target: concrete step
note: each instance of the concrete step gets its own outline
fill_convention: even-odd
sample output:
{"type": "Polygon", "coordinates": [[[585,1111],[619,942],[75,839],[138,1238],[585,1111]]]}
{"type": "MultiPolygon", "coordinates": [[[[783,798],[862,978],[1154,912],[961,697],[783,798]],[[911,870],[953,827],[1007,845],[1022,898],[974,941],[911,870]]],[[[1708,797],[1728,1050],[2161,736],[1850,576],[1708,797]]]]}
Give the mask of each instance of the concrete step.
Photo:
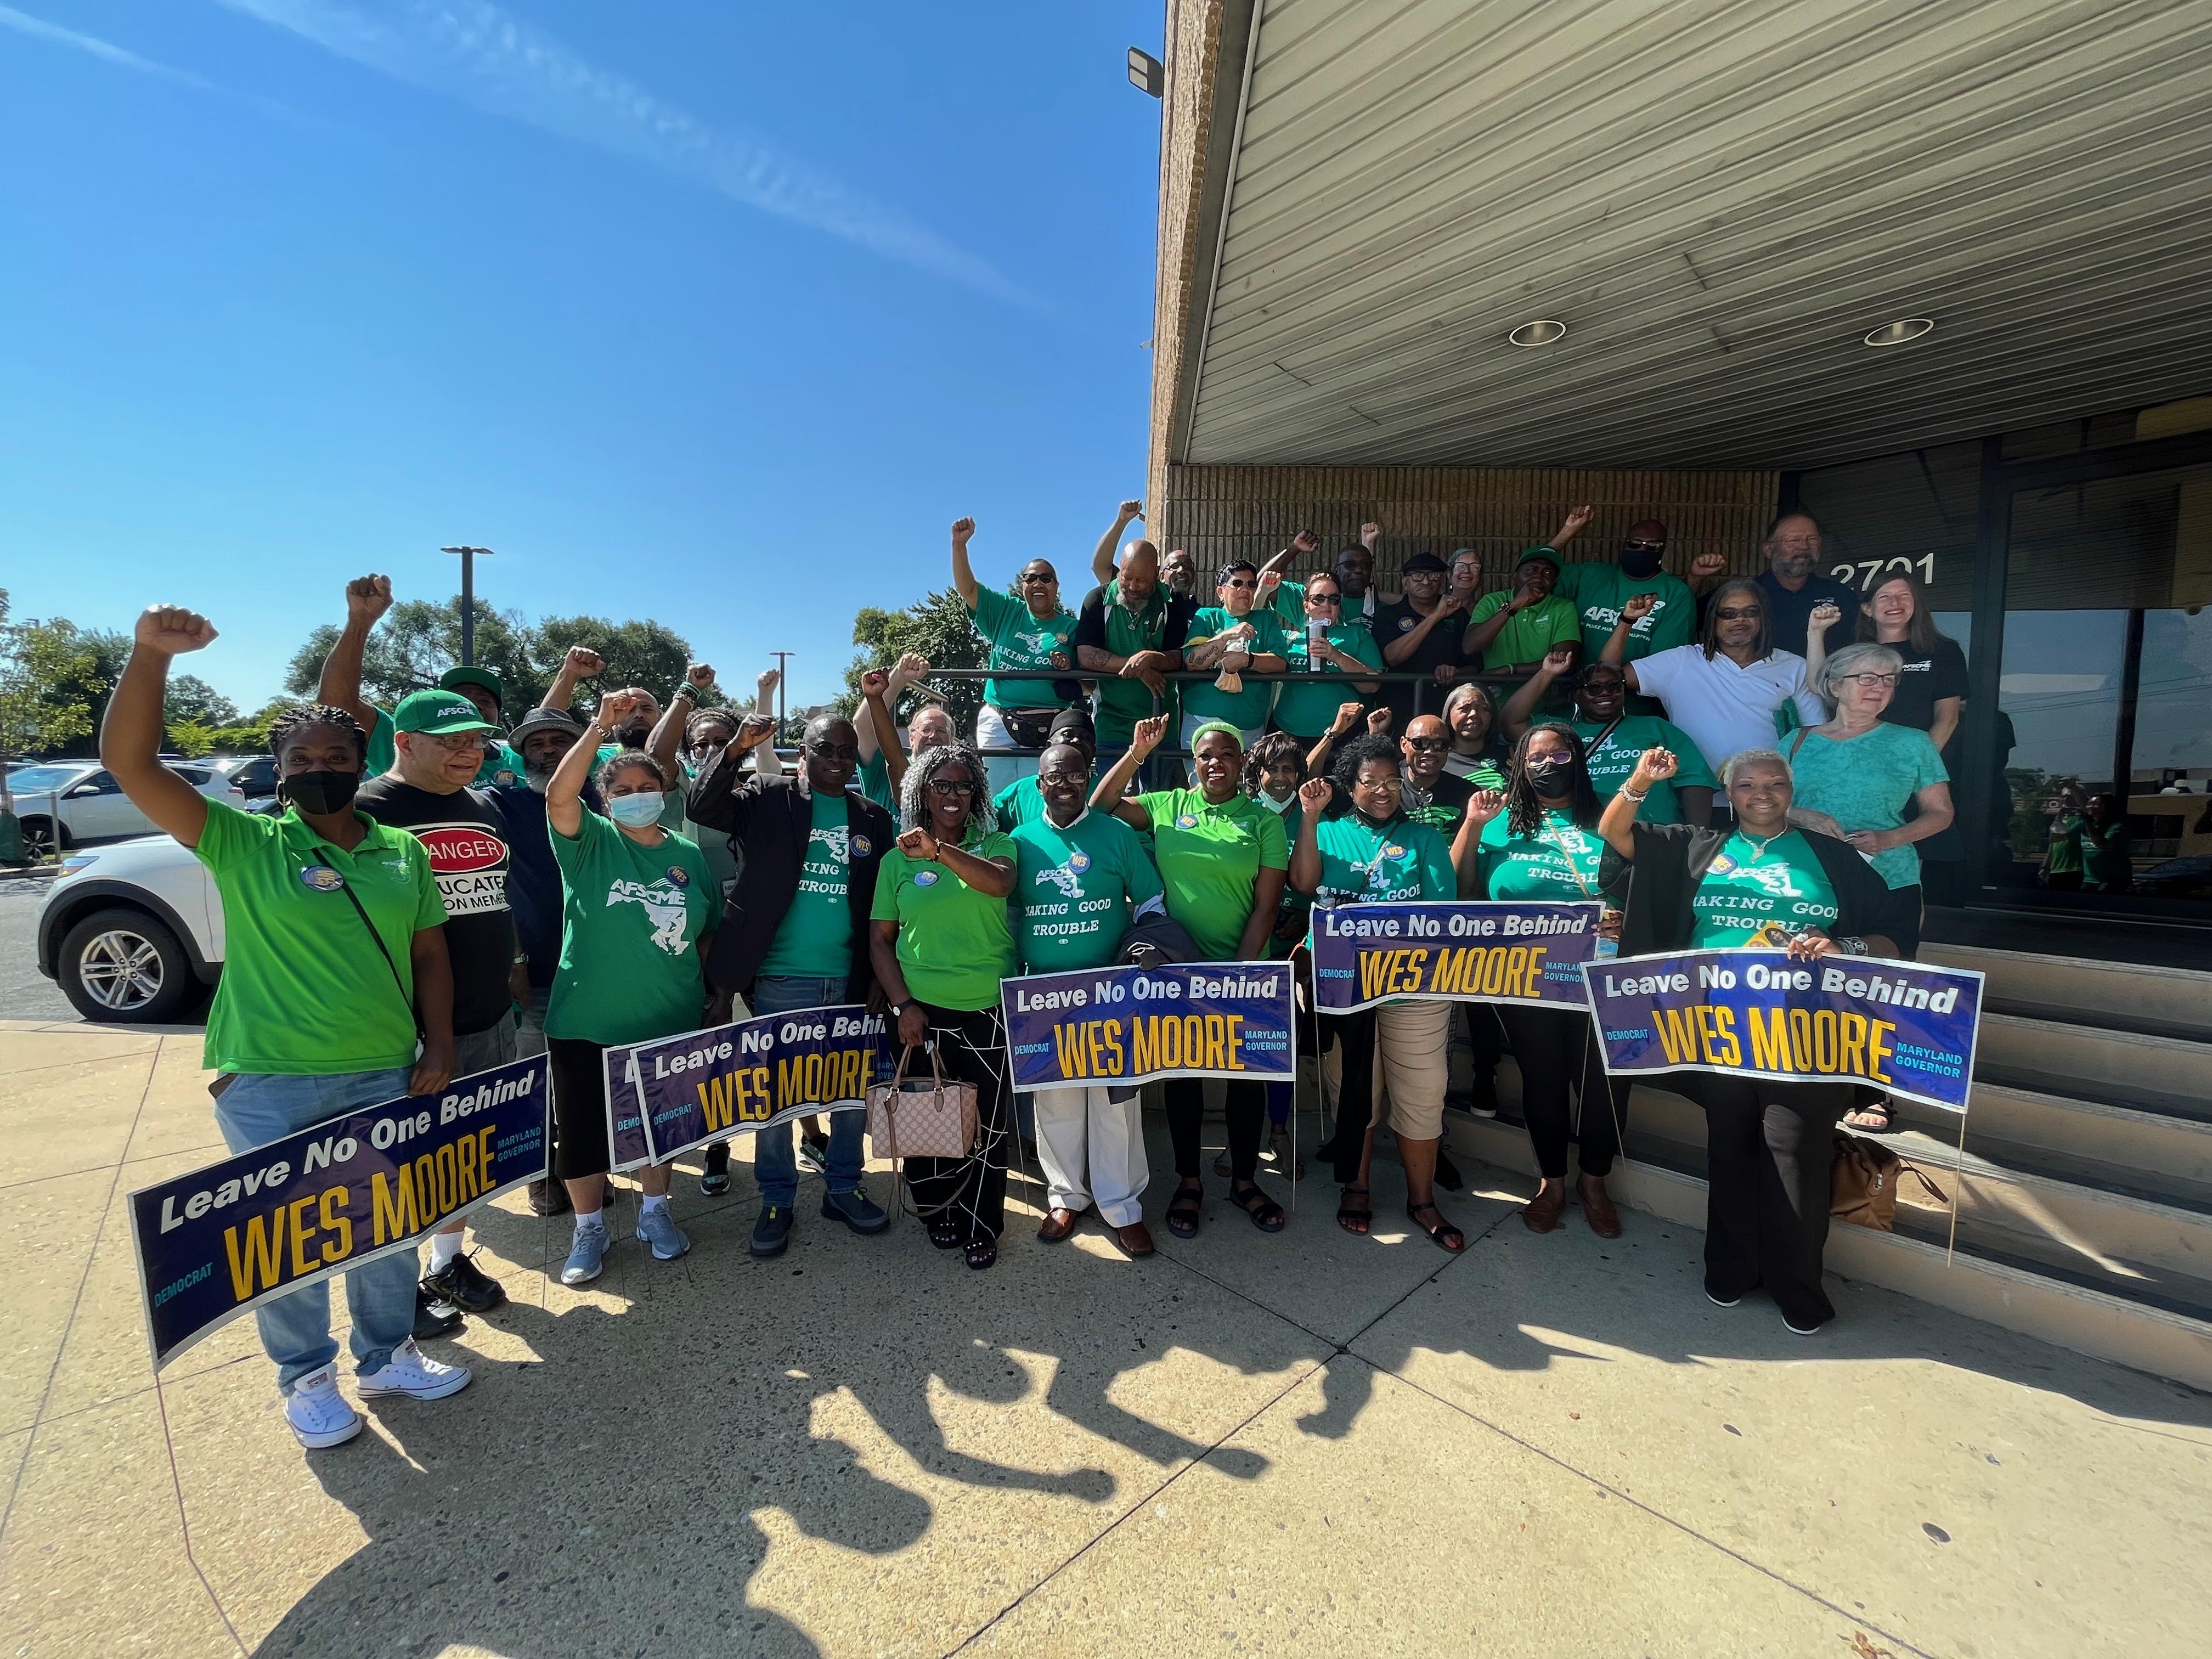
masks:
{"type": "Polygon", "coordinates": [[[1923,945],[1918,959],[1933,964],[1981,971],[1985,976],[1984,1008],[2005,1013],[2199,1042],[2212,1042],[2212,974],[2195,970],[1930,942],[1923,945]]]}
{"type": "Polygon", "coordinates": [[[2212,1042],[1985,1011],[1980,1021],[1975,1079],[2020,1089],[2202,1121],[2212,1120],[2212,1042]]]}
{"type": "MultiPolygon", "coordinates": [[[[1969,1149],[2002,1158],[1990,1146],[2016,1148],[2030,1158],[2045,1155],[2058,1168],[2075,1159],[2100,1183],[2124,1190],[2142,1185],[2154,1190],[2166,1177],[2198,1188],[2212,1188],[2212,1115],[2190,1116],[2104,1103],[1978,1080],[1972,1090],[1966,1139],[1969,1149]]],[[[1894,1108],[1898,1122],[1950,1146],[1957,1142],[1956,1115],[1903,1101],[1894,1108]]]]}

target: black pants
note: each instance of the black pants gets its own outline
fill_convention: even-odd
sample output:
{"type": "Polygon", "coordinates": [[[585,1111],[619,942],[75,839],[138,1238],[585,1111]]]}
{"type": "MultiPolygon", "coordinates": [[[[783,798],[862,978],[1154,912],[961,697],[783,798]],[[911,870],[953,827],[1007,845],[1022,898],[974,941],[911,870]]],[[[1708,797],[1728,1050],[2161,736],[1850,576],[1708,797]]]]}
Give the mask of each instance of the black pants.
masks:
{"type": "Polygon", "coordinates": [[[934,1222],[942,1215],[956,1222],[963,1243],[995,1242],[1003,1230],[1009,1158],[1011,1091],[1007,1091],[1004,1027],[999,1008],[962,1012],[922,1004],[933,1041],[948,1080],[957,1078],[976,1086],[979,1146],[965,1158],[907,1158],[903,1175],[911,1188],[916,1207],[934,1222]]]}
{"type": "Polygon", "coordinates": [[[1324,1051],[1333,1039],[1340,1047],[1340,1074],[1333,1140],[1334,1151],[1334,1178],[1342,1185],[1358,1182],[1373,1112],[1376,1029],[1376,1011],[1371,1007],[1342,1014],[1322,1014],[1317,1022],[1319,1041],[1324,1051]]]}
{"type": "Polygon", "coordinates": [[[581,1179],[610,1170],[611,1152],[605,1081],[605,1046],[587,1040],[548,1037],[547,1045],[552,1079],[556,1133],[554,1174],[563,1181],[581,1179]]]}
{"type": "Polygon", "coordinates": [[[1607,1077],[1586,1014],[1568,1009],[1504,1006],[1498,1010],[1518,1063],[1522,1079],[1522,1110],[1542,1175],[1548,1180],[1565,1177],[1570,1138],[1578,1142],[1582,1171],[1601,1178],[1609,1171],[1620,1148],[1620,1131],[1626,1122],[1631,1080],[1607,1077]],[[1570,1103],[1571,1091],[1575,1097],[1579,1115],[1570,1103]]]}
{"type": "Polygon", "coordinates": [[[1705,1109],[1708,1127],[1708,1200],[1706,1289],[1725,1301],[1762,1285],[1793,1325],[1812,1327],[1835,1317],[1821,1283],[1822,1256],[1829,1226],[1835,1125],[1850,1103],[1850,1085],[1796,1083],[1693,1073],[1681,1075],[1681,1087],[1705,1109]]]}
{"type": "Polygon", "coordinates": [[[1468,1002],[1464,1008],[1472,1054],[1472,1103],[1478,1108],[1488,1110],[1496,1109],[1495,1071],[1504,1048],[1504,1036],[1498,1005],[1468,1002]]]}
{"type": "MultiPolygon", "coordinates": [[[[1224,1109],[1232,1180],[1248,1183],[1254,1179],[1267,1118],[1267,1085],[1257,1080],[1230,1079],[1226,1085],[1224,1109]]],[[[1194,1078],[1169,1079],[1164,1085],[1164,1102],[1178,1176],[1186,1181],[1200,1177],[1201,1133],[1203,1110],[1203,1080],[1194,1078]]]]}

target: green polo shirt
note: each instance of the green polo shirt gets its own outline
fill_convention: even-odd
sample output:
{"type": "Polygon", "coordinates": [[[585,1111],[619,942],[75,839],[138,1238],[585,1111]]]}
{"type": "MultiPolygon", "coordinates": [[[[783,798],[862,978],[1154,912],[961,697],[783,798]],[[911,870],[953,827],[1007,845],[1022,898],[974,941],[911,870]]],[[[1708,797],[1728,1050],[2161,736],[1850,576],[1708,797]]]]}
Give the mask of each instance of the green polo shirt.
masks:
{"type": "Polygon", "coordinates": [[[1288,847],[1281,818],[1240,793],[1220,805],[1209,805],[1198,789],[1183,788],[1136,796],[1151,819],[1156,859],[1170,915],[1190,933],[1206,960],[1234,960],[1254,905],[1255,883],[1261,868],[1288,871],[1288,847]]]}
{"type": "Polygon", "coordinates": [[[1401,813],[1385,824],[1376,825],[1355,811],[1322,821],[1316,828],[1322,868],[1316,903],[1325,906],[1364,902],[1382,902],[1456,899],[1457,884],[1448,844],[1437,831],[1401,813]]]}
{"type": "Polygon", "coordinates": [[[410,950],[415,933],[442,925],[447,916],[425,849],[416,837],[356,812],[367,834],[349,854],[326,842],[292,810],[276,818],[247,813],[212,799],[195,855],[209,870],[222,899],[226,955],[207,1024],[203,1064],[220,1073],[331,1075],[385,1070],[412,1065],[417,1050],[410,950]],[[366,938],[362,911],[376,938],[366,938]]]}
{"type": "Polygon", "coordinates": [[[1640,822],[1656,824],[1683,822],[1677,787],[1692,786],[1717,790],[1717,784],[1694,740],[1671,722],[1657,715],[1630,714],[1611,726],[1576,717],[1568,723],[1585,744],[1587,769],[1600,803],[1609,802],[1633,772],[1644,750],[1656,747],[1667,749],[1678,758],[1675,777],[1653,783],[1638,816],[1640,822]]]}
{"type": "Polygon", "coordinates": [[[1644,579],[1631,579],[1613,562],[1562,562],[1554,593],[1576,606],[1585,662],[1596,662],[1610,638],[1627,599],[1644,592],[1657,595],[1659,604],[1630,629],[1624,660],[1633,662],[1657,652],[1694,642],[1698,603],[1686,583],[1663,571],[1644,579]]]}
{"type": "MultiPolygon", "coordinates": [[[[1540,662],[1556,645],[1579,643],[1583,636],[1579,617],[1572,603],[1553,592],[1510,617],[1482,653],[1482,666],[1486,672],[1499,672],[1518,664],[1540,662]]],[[[1484,623],[1508,608],[1515,596],[1512,592],[1495,592],[1479,599],[1469,615],[1468,628],[1484,623]]]]}
{"type": "MultiPolygon", "coordinates": [[[[1248,678],[1241,692],[1231,694],[1220,691],[1211,680],[1182,682],[1182,705],[1186,715],[1226,721],[1249,732],[1264,724],[1276,688],[1273,681],[1248,678]]],[[[1224,606],[1201,608],[1192,619],[1186,640],[1186,649],[1210,639],[1242,622],[1251,623],[1256,632],[1249,647],[1254,655],[1270,653],[1288,656],[1288,640],[1279,615],[1271,608],[1255,608],[1242,617],[1233,617],[1224,606]]]]}
{"type": "MultiPolygon", "coordinates": [[[[1341,703],[1359,699],[1347,683],[1348,678],[1333,663],[1325,663],[1318,674],[1311,672],[1308,638],[1303,624],[1288,632],[1285,652],[1291,672],[1306,675],[1306,678],[1282,682],[1274,711],[1275,723],[1283,730],[1309,741],[1318,738],[1330,726],[1341,703]]],[[[1381,650],[1366,623],[1356,620],[1331,625],[1325,637],[1339,650],[1379,672],[1384,667],[1381,650]]]]}
{"type": "MultiPolygon", "coordinates": [[[[894,844],[882,859],[871,913],[873,921],[899,922],[896,957],[911,996],[936,1007],[969,1012],[999,1006],[1000,980],[1015,973],[1017,954],[1006,900],[974,890],[945,864],[912,859],[894,844]]],[[[977,836],[972,833],[962,849],[986,860],[1016,858],[1016,845],[1006,833],[993,830],[977,836]]]]}
{"type": "Polygon", "coordinates": [[[818,790],[811,792],[811,806],[809,837],[793,900],[779,925],[758,969],[763,975],[845,978],[853,970],[853,914],[848,900],[852,853],[847,799],[842,792],[833,796],[818,790]]]}
{"type": "Polygon", "coordinates": [[[632,840],[606,817],[586,806],[576,837],[565,836],[548,823],[549,841],[564,880],[563,940],[544,1026],[548,1036],[614,1045],[631,1043],[695,1030],[702,1023],[705,988],[697,943],[720,920],[720,894],[697,844],[670,832],[651,848],[632,840]]]}
{"type": "Polygon", "coordinates": [[[1134,907],[1162,895],[1162,881],[1132,829],[1115,817],[1086,809],[1065,829],[1042,815],[1018,826],[1012,833],[1018,860],[1013,903],[1024,973],[1042,974],[1097,968],[1113,961],[1134,907]]]}
{"type": "MultiPolygon", "coordinates": [[[[477,787],[495,783],[520,783],[526,781],[526,763],[519,752],[502,740],[489,740],[474,783],[477,787]]],[[[368,738],[365,776],[376,777],[392,770],[396,759],[395,727],[388,712],[373,708],[374,720],[368,738]]]]}
{"type": "MultiPolygon", "coordinates": [[[[1049,617],[1036,618],[1025,603],[1000,590],[979,585],[970,617],[988,647],[987,666],[994,670],[1046,670],[1053,668],[1051,655],[1057,651],[1073,661],[1072,638],[1079,618],[1064,609],[1049,617]]],[[[986,681],[983,700],[1001,708],[1063,708],[1068,700],[1055,694],[1053,680],[986,681]]]]}

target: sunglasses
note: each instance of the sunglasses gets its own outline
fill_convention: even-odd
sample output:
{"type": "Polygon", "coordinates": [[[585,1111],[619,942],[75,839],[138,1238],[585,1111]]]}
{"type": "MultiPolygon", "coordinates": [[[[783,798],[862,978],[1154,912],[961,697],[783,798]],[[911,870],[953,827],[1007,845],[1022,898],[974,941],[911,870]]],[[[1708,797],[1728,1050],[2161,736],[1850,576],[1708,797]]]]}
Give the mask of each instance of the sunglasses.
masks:
{"type": "Polygon", "coordinates": [[[1243,589],[1256,589],[1257,582],[1249,579],[1237,578],[1231,580],[1221,584],[1223,587],[1234,590],[1243,589]]]}
{"type": "Polygon", "coordinates": [[[1667,542],[1631,539],[1623,544],[1626,550],[1654,551],[1663,552],[1667,545],[1667,542]]]}
{"type": "Polygon", "coordinates": [[[805,751],[810,755],[827,761],[849,761],[857,763],[859,757],[856,746],[850,744],[836,745],[810,744],[805,751]]]}
{"type": "Polygon", "coordinates": [[[1018,579],[1022,585],[1049,584],[1056,581],[1056,576],[1048,573],[1030,573],[1021,574],[1018,579]]]}
{"type": "Polygon", "coordinates": [[[1316,605],[1338,606],[1341,605],[1341,595],[1334,592],[1323,593],[1313,592],[1310,591],[1307,595],[1307,603],[1316,605]]]}
{"type": "Polygon", "coordinates": [[[1728,621],[1748,619],[1753,620],[1759,619],[1763,613],[1758,606],[1745,607],[1719,607],[1712,613],[1719,620],[1728,621]]]}
{"type": "Polygon", "coordinates": [[[1449,739],[1434,737],[1425,737],[1420,738],[1407,738],[1403,740],[1409,748],[1418,751],[1443,750],[1449,747],[1449,739]]]}

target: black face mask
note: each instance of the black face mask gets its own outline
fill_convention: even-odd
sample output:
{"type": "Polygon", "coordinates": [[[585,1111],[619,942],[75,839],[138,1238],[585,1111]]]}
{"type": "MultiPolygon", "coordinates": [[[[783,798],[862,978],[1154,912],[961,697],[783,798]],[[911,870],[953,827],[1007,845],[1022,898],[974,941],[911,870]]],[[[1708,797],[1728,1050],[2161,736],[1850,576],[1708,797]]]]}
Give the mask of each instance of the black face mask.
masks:
{"type": "Polygon", "coordinates": [[[1540,797],[1557,799],[1565,796],[1570,791],[1573,771],[1572,763],[1563,759],[1546,758],[1528,761],[1525,766],[1525,772],[1532,786],[1540,797]]]}
{"type": "Polygon", "coordinates": [[[1624,574],[1634,580],[1646,579],[1658,573],[1663,566],[1664,550],[1637,546],[1624,547],[1620,556],[1619,564],[1624,574]]]}
{"type": "Polygon", "coordinates": [[[325,815],[346,811],[354,801],[361,781],[359,774],[317,769],[283,776],[279,784],[280,793],[303,814],[325,815]]]}

